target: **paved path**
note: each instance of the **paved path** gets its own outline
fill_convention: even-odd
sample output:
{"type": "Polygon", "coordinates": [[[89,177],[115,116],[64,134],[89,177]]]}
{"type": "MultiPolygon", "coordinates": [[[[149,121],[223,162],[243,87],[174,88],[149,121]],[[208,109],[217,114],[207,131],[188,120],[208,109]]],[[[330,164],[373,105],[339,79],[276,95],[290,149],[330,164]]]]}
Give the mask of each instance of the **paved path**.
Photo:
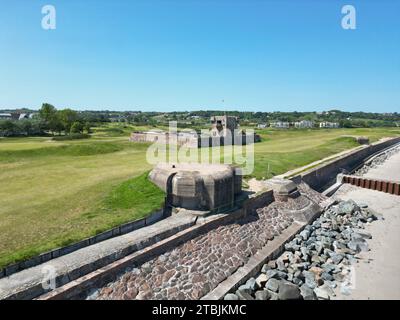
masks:
{"type": "MultiPolygon", "coordinates": [[[[336,299],[400,299],[400,196],[392,195],[372,190],[364,189],[346,184],[344,184],[335,195],[345,200],[350,199],[368,204],[370,208],[383,215],[385,220],[374,222],[366,227],[367,231],[371,233],[373,238],[368,241],[371,251],[362,254],[362,259],[359,263],[355,265],[355,286],[351,295],[347,296],[339,294],[336,299]]],[[[400,181],[400,152],[389,158],[385,163],[378,167],[370,169],[365,176],[372,178],[376,178],[400,181]]]]}

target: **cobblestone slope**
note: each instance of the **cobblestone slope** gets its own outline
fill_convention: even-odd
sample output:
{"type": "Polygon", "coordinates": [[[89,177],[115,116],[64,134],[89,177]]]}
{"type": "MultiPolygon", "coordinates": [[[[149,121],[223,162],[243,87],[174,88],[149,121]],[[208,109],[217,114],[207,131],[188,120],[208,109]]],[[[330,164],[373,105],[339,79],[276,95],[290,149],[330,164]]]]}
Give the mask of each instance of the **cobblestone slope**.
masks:
{"type": "Polygon", "coordinates": [[[256,213],[240,220],[232,224],[221,226],[195,238],[155,258],[136,268],[128,269],[114,281],[99,289],[92,292],[86,299],[198,299],[205,295],[247,262],[249,258],[292,223],[293,219],[282,213],[286,208],[291,210],[303,207],[307,201],[306,196],[318,202],[324,198],[304,185],[299,187],[303,195],[295,199],[291,199],[287,202],[275,202],[263,208],[258,209],[256,213]]]}

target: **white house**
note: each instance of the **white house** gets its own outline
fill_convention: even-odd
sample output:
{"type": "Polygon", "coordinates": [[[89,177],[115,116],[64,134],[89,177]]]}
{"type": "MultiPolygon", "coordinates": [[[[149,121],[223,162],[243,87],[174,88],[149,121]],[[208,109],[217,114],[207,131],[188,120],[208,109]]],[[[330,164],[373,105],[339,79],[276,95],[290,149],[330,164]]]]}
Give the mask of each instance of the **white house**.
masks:
{"type": "Polygon", "coordinates": [[[303,120],[301,121],[293,123],[295,124],[293,125],[297,128],[312,128],[314,127],[314,123],[313,121],[303,120]]]}
{"type": "Polygon", "coordinates": [[[275,121],[277,122],[271,122],[270,125],[271,127],[285,129],[289,128],[290,124],[289,122],[275,121]]]}
{"type": "Polygon", "coordinates": [[[0,119],[12,119],[12,117],[11,113],[0,113],[0,119]]]}
{"type": "Polygon", "coordinates": [[[321,122],[319,125],[320,128],[339,128],[339,123],[333,122],[321,122]]]}

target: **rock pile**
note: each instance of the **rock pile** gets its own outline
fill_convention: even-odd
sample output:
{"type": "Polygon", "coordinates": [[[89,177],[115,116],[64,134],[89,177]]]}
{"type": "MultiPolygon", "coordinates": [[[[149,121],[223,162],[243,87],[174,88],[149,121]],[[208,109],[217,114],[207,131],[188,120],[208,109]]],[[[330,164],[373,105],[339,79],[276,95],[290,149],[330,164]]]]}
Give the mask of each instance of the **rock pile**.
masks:
{"type": "Polygon", "coordinates": [[[400,151],[400,147],[396,147],[389,150],[376,157],[369,163],[365,165],[354,173],[354,175],[358,176],[362,176],[368,172],[371,168],[375,168],[381,165],[389,158],[396,153],[400,151]]]}
{"type": "Polygon", "coordinates": [[[285,251],[276,261],[270,261],[262,267],[261,272],[257,277],[251,278],[234,293],[230,293],[225,296],[224,300],[247,300],[251,299],[264,300],[278,300],[299,299],[314,300],[319,299],[326,300],[335,295],[335,288],[340,284],[342,293],[349,294],[350,277],[351,265],[358,262],[360,252],[369,250],[367,240],[373,237],[364,230],[365,224],[378,219],[379,215],[371,210],[364,204],[357,205],[353,200],[338,202],[331,206],[317,219],[311,224],[306,226],[294,239],[285,245],[285,251]]]}

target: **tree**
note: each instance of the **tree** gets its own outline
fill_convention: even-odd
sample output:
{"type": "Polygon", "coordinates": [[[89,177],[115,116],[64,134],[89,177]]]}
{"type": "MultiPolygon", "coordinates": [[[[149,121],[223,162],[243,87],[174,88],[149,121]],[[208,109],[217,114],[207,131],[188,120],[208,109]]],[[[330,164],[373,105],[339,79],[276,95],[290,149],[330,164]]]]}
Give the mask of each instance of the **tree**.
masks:
{"type": "Polygon", "coordinates": [[[89,122],[86,122],[84,125],[84,130],[88,133],[86,134],[90,134],[92,132],[91,127],[89,122]]]}
{"type": "Polygon", "coordinates": [[[59,127],[57,122],[58,120],[57,113],[57,109],[52,105],[47,103],[43,103],[41,108],[39,111],[40,118],[43,120],[44,124],[44,128],[53,132],[59,127]]]}
{"type": "Polygon", "coordinates": [[[61,135],[61,132],[66,129],[61,121],[59,113],[58,112],[54,120],[51,124],[52,131],[58,132],[59,135],[61,135]]]}
{"type": "Polygon", "coordinates": [[[33,128],[32,124],[30,120],[23,120],[19,122],[19,127],[21,131],[24,135],[29,136],[32,134],[33,128]]]}
{"type": "Polygon", "coordinates": [[[65,110],[58,111],[58,117],[60,121],[63,126],[66,133],[68,133],[72,130],[71,129],[72,124],[78,120],[78,116],[77,112],[70,109],[63,109],[65,110]]]}
{"type": "Polygon", "coordinates": [[[352,128],[352,124],[351,121],[347,120],[341,120],[340,122],[339,120],[340,127],[345,128],[352,128]]]}
{"type": "Polygon", "coordinates": [[[13,136],[17,134],[16,126],[14,122],[9,120],[4,120],[6,121],[0,121],[0,136],[9,137],[9,136],[13,136]]]}
{"type": "Polygon", "coordinates": [[[57,109],[52,105],[47,103],[43,103],[41,109],[39,110],[39,114],[41,118],[47,122],[51,121],[55,116],[57,111],[57,109]]]}
{"type": "Polygon", "coordinates": [[[76,133],[82,133],[83,129],[83,124],[81,122],[77,121],[75,121],[71,126],[70,132],[71,134],[76,133]]]}

